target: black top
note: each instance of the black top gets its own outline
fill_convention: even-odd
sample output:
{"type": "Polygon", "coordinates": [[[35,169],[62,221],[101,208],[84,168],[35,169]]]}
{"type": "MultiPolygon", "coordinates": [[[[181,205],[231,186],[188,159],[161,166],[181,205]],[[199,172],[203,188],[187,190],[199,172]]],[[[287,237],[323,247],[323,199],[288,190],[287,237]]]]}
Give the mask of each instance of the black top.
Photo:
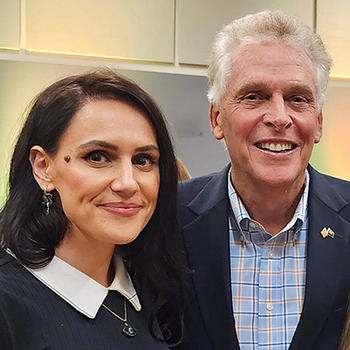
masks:
{"type": "MultiPolygon", "coordinates": [[[[147,307],[142,299],[143,308],[139,313],[127,301],[127,311],[129,323],[137,329],[137,334],[133,339],[122,334],[123,322],[118,319],[101,306],[94,320],[90,319],[75,309],[42,283],[28,271],[15,259],[6,253],[0,250],[0,350],[7,350],[93,350],[105,350],[109,349],[128,350],[132,349],[143,350],[163,350],[168,349],[166,345],[155,340],[149,333],[147,322],[148,316],[147,307]]],[[[123,316],[123,297],[118,291],[109,291],[104,303],[117,314],[123,316]]]]}

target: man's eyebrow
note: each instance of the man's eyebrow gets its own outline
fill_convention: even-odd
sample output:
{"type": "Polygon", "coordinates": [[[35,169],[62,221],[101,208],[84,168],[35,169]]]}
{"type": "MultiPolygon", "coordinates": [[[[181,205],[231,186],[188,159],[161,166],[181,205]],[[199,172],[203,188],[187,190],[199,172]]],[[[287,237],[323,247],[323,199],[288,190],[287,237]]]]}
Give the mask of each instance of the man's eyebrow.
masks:
{"type": "Polygon", "coordinates": [[[315,96],[311,88],[307,85],[295,85],[290,87],[285,91],[288,93],[297,93],[307,95],[311,97],[315,96]]]}
{"type": "MultiPolygon", "coordinates": [[[[256,82],[252,83],[247,83],[241,86],[235,95],[239,96],[243,95],[249,92],[256,92],[261,91],[266,92],[268,93],[271,89],[271,88],[268,83],[262,82],[256,82]]],[[[288,86],[284,92],[285,93],[299,93],[308,95],[313,96],[314,94],[312,90],[308,85],[298,84],[293,84],[292,86],[288,86]]]]}
{"type": "Polygon", "coordinates": [[[256,82],[252,83],[247,83],[241,86],[237,92],[236,95],[241,95],[245,94],[249,92],[260,91],[269,91],[270,89],[269,84],[268,84],[264,82],[256,82]]]}

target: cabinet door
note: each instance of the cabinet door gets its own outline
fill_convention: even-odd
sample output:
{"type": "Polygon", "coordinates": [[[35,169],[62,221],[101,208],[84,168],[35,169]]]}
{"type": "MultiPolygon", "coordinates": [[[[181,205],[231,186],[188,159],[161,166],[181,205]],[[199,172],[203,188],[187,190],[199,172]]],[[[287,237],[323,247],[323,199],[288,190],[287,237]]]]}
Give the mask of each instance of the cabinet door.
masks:
{"type": "Polygon", "coordinates": [[[350,7],[350,0],[338,0],[334,2],[327,0],[318,0],[317,5],[317,31],[321,36],[329,51],[334,61],[333,67],[331,71],[331,76],[346,77],[344,76],[350,77],[350,23],[349,19],[350,7]]]}
{"type": "Polygon", "coordinates": [[[312,27],[314,22],[314,0],[295,0],[291,1],[281,0],[215,0],[177,0],[178,4],[178,34],[179,62],[189,64],[207,64],[215,34],[226,24],[237,18],[241,17],[250,13],[254,13],[268,9],[278,9],[283,11],[288,14],[298,17],[305,23],[312,27]]]}
{"type": "Polygon", "coordinates": [[[0,3],[0,49],[19,49],[20,43],[19,34],[20,36],[20,0],[1,0],[0,3]]]}
{"type": "Polygon", "coordinates": [[[29,0],[26,4],[26,26],[27,50],[94,56],[161,62],[173,62],[174,32],[174,0],[56,0],[29,0]]]}

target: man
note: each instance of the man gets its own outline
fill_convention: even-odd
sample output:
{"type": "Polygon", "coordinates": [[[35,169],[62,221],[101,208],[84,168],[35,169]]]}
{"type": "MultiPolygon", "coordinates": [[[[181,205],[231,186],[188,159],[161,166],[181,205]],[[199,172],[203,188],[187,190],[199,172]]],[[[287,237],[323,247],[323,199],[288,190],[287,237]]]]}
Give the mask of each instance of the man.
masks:
{"type": "Polygon", "coordinates": [[[231,162],[222,172],[187,181],[180,188],[180,222],[183,230],[185,249],[190,269],[194,297],[184,322],[184,341],[180,349],[195,350],[272,349],[337,349],[343,328],[350,282],[350,253],[349,244],[350,222],[350,183],[318,173],[308,164],[314,144],[319,142],[322,134],[322,109],[331,61],[319,36],[297,20],[278,11],[266,11],[231,22],[217,36],[209,68],[209,80],[210,122],[213,135],[226,143],[231,162]]]}

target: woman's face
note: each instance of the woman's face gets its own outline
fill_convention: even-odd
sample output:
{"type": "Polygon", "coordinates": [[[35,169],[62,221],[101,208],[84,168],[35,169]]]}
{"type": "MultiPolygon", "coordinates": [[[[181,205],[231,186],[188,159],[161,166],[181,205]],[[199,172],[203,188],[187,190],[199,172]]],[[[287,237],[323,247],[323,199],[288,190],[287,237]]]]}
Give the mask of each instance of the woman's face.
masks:
{"type": "Polygon", "coordinates": [[[96,100],[86,104],[75,114],[70,125],[60,139],[58,151],[54,157],[48,157],[46,172],[51,181],[50,186],[58,192],[63,210],[70,222],[65,238],[84,241],[117,244],[125,244],[134,240],[149,221],[156,207],[160,180],[159,169],[159,152],[155,134],[149,122],[143,114],[133,107],[123,102],[112,100],[96,100]]]}

